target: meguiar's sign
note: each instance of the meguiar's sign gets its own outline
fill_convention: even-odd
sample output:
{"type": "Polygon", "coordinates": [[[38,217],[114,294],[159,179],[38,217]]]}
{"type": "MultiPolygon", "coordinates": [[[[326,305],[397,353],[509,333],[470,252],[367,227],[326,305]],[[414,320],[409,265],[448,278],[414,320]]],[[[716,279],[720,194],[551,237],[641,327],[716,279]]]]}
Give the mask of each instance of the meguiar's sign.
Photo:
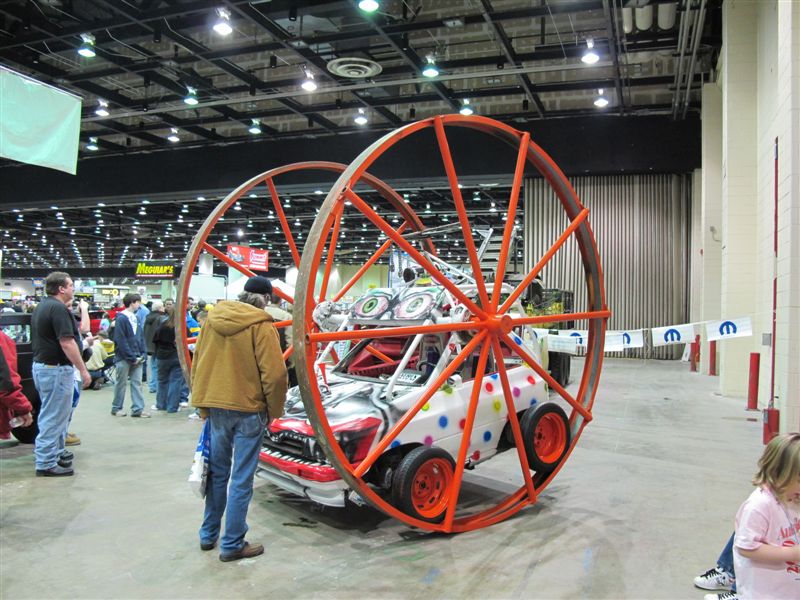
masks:
{"type": "Polygon", "coordinates": [[[173,264],[160,263],[149,261],[137,261],[134,276],[136,278],[163,279],[173,279],[175,268],[173,264]]]}

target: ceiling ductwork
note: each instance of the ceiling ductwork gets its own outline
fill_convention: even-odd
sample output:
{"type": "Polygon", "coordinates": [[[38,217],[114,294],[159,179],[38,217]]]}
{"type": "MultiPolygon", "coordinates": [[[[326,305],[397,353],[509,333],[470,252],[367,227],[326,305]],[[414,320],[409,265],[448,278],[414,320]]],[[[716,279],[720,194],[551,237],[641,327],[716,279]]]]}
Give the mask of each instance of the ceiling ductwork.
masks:
{"type": "Polygon", "coordinates": [[[333,74],[342,77],[356,79],[361,79],[374,77],[381,73],[382,69],[381,65],[374,61],[368,59],[356,57],[343,57],[332,60],[327,63],[327,70],[333,74]]]}
{"type": "Polygon", "coordinates": [[[658,4],[657,23],[660,30],[668,30],[673,28],[676,24],[677,8],[677,3],[658,4]]]}
{"type": "Polygon", "coordinates": [[[652,26],[653,22],[653,7],[649,5],[647,6],[635,8],[635,21],[637,29],[641,31],[649,30],[652,26]]]}

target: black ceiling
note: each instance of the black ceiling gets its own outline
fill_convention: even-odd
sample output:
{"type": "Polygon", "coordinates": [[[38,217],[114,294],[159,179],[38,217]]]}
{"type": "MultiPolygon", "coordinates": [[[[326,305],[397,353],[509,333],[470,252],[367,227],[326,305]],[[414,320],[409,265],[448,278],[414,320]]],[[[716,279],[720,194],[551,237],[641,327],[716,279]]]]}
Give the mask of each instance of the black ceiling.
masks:
{"type": "MultiPolygon", "coordinates": [[[[7,66],[84,97],[78,176],[66,186],[38,184],[8,160],[0,163],[0,182],[5,181],[0,203],[7,267],[33,263],[73,264],[79,253],[86,266],[132,261],[135,247],[147,246],[143,253],[180,255],[193,230],[224,193],[242,180],[209,175],[213,162],[195,163],[200,183],[167,181],[163,171],[145,181],[134,165],[177,161],[173,157],[239,153],[290,138],[312,150],[321,138],[334,148],[339,138],[352,145],[413,120],[458,110],[468,98],[475,112],[533,130],[558,119],[575,124],[583,119],[659,117],[663,127],[697,113],[699,83],[711,77],[721,43],[720,0],[667,2],[640,0],[479,0],[461,3],[428,0],[382,1],[380,11],[367,15],[355,1],[131,0],[0,0],[0,60],[7,66]],[[141,183],[100,193],[100,183],[125,169],[126,163],[141,183]],[[223,37],[211,29],[220,7],[229,13],[233,33],[223,37]],[[355,68],[375,68],[380,73],[352,78],[335,69],[337,58],[355,68]],[[96,56],[88,59],[77,55],[83,33],[94,36],[96,56]],[[580,61],[590,38],[601,60],[591,67],[580,61]],[[432,80],[420,75],[428,55],[434,59],[441,74],[432,80]],[[160,181],[165,197],[151,199],[145,215],[139,215],[144,198],[131,199],[133,194],[158,195],[160,181]],[[306,70],[314,75],[318,89],[310,93],[299,86],[306,70]],[[601,87],[611,104],[602,109],[593,105],[601,87]],[[192,107],[183,102],[190,88],[195,89],[199,103],[192,107]],[[109,117],[94,114],[100,100],[108,103],[109,117]],[[353,123],[359,108],[368,119],[366,126],[353,123]],[[254,119],[260,120],[261,134],[247,132],[254,119]],[[178,131],[179,143],[166,140],[173,128],[178,131]],[[86,149],[90,138],[96,138],[98,151],[86,149]],[[191,218],[177,219],[185,203],[191,218]],[[71,189],[66,203],[56,190],[71,189]],[[18,189],[22,178],[30,195],[18,189]],[[92,173],[92,186],[82,173],[92,173]]],[[[410,184],[405,188],[419,197],[421,211],[433,192],[410,184]]],[[[597,154],[572,152],[576,173],[597,154]]],[[[313,219],[313,195],[299,217],[304,226],[313,219]]],[[[274,165],[247,165],[247,177],[274,165]]],[[[657,153],[646,160],[664,160],[657,153]]]]}

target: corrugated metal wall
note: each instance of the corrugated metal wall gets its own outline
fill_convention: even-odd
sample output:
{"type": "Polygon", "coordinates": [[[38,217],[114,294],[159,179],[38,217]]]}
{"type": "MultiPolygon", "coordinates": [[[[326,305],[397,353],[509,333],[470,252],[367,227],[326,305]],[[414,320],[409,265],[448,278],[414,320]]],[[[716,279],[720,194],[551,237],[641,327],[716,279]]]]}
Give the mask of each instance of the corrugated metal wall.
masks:
{"type": "MultiPolygon", "coordinates": [[[[691,180],[688,176],[670,175],[573,176],[570,180],[582,202],[590,210],[589,221],[594,232],[604,272],[607,303],[613,314],[609,322],[609,329],[635,329],[685,323],[689,321],[689,240],[691,224],[691,180]]],[[[527,178],[524,187],[524,266],[528,270],[540,259],[568,224],[560,204],[545,181],[540,178],[527,178]]],[[[542,273],[545,287],[572,290],[575,294],[575,312],[586,309],[586,284],[582,272],[577,245],[572,237],[545,267],[542,273]]],[[[651,348],[649,336],[645,335],[646,348],[608,355],[642,358],[680,358],[684,345],[651,348]]],[[[577,329],[586,328],[586,321],[576,323],[577,329]]]]}

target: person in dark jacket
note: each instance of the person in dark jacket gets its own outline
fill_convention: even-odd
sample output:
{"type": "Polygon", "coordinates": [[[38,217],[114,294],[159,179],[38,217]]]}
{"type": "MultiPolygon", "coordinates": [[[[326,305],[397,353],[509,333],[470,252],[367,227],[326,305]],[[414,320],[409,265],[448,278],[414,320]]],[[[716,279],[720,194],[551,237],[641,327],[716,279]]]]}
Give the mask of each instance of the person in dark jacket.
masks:
{"type": "MultiPolygon", "coordinates": [[[[183,374],[177,352],[175,330],[175,312],[174,307],[169,307],[166,312],[166,316],[163,320],[154,334],[153,341],[155,352],[154,356],[158,362],[158,387],[156,404],[157,410],[164,410],[168,413],[178,413],[181,394],[181,390],[184,384],[183,374]]],[[[178,327],[183,325],[182,317],[178,322],[178,327]]]]}
{"type": "Polygon", "coordinates": [[[21,427],[28,427],[33,423],[32,406],[22,391],[21,380],[17,370],[17,356],[15,342],[0,330],[0,439],[9,439],[11,428],[9,423],[12,418],[19,417],[23,420],[21,427]]]}
{"type": "Polygon", "coordinates": [[[143,364],[145,360],[146,350],[142,328],[139,325],[136,313],[141,303],[141,295],[133,293],[124,295],[123,302],[125,309],[116,316],[114,340],[115,344],[115,354],[116,376],[114,395],[111,412],[113,416],[127,416],[122,410],[124,402],[126,385],[130,382],[131,396],[131,416],[149,418],[149,414],[143,412],[144,406],[144,401],[141,389],[143,364]]]}
{"type": "Polygon", "coordinates": [[[156,331],[167,318],[164,309],[163,303],[159,300],[154,300],[151,305],[151,312],[145,317],[143,329],[144,329],[144,337],[150,369],[147,378],[149,393],[157,393],[158,371],[158,360],[155,354],[155,347],[153,342],[153,338],[156,331]]]}

